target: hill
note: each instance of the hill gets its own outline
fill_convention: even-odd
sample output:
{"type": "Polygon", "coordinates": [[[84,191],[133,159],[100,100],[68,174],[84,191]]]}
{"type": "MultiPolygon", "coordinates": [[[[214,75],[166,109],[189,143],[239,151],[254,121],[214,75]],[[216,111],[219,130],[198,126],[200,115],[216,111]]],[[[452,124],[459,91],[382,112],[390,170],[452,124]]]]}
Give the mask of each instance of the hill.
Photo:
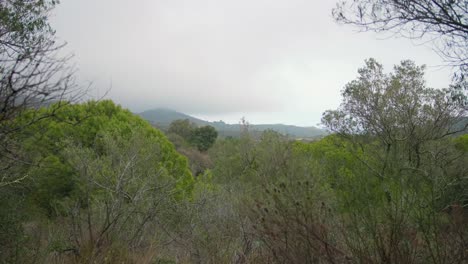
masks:
{"type": "MultiPolygon", "coordinates": [[[[179,119],[187,119],[200,126],[205,125],[210,125],[216,128],[220,136],[225,137],[229,136],[236,137],[240,136],[241,124],[228,124],[221,121],[211,122],[193,117],[189,115],[169,109],[158,108],[139,113],[138,115],[147,120],[154,125],[162,129],[166,129],[170,124],[172,122],[179,119]]],[[[312,126],[310,127],[304,127],[280,124],[250,124],[248,129],[254,133],[268,130],[272,130],[285,135],[295,138],[314,138],[327,134],[324,130],[312,126]]]]}
{"type": "Polygon", "coordinates": [[[161,127],[165,127],[169,126],[169,124],[175,120],[187,119],[194,123],[198,125],[208,125],[209,122],[178,112],[170,109],[160,108],[148,110],[138,114],[138,115],[147,120],[154,125],[161,127]]]}

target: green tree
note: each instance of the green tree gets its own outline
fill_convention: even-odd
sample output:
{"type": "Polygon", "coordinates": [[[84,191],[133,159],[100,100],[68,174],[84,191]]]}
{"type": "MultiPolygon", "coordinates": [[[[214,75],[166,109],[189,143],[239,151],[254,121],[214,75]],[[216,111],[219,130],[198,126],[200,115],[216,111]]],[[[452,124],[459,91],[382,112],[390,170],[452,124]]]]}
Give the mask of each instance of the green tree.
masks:
{"type": "MultiPolygon", "coordinates": [[[[76,182],[76,172],[70,165],[69,156],[64,155],[63,150],[69,148],[70,145],[77,146],[92,150],[97,155],[110,155],[104,151],[107,143],[103,138],[110,137],[122,138],[118,141],[124,143],[126,139],[130,140],[136,132],[147,140],[147,144],[155,145],[159,150],[159,158],[158,162],[151,161],[151,165],[161,170],[176,181],[179,189],[184,191],[179,192],[180,196],[189,196],[193,179],[188,167],[186,158],[177,153],[173,146],[167,139],[162,132],[154,128],[144,120],[110,101],[90,102],[65,106],[55,113],[55,118],[42,120],[30,126],[24,130],[22,140],[23,148],[38,166],[31,168],[28,173],[33,177],[27,183],[34,187],[31,191],[36,202],[51,213],[56,209],[55,205],[79,190],[79,182],[76,182]]],[[[29,117],[25,116],[16,122],[28,122],[29,117]]],[[[44,107],[40,112],[55,111],[44,107]]],[[[35,114],[36,111],[32,111],[28,114],[35,114]]]]}
{"type": "MultiPolygon", "coordinates": [[[[322,121],[331,131],[336,133],[345,144],[341,144],[344,152],[350,154],[353,162],[339,170],[338,177],[334,179],[334,185],[341,212],[346,214],[345,224],[347,228],[344,237],[349,251],[360,261],[399,263],[405,262],[460,263],[465,257],[461,250],[465,245],[468,230],[453,218],[442,213],[445,208],[453,204],[460,206],[466,203],[466,169],[461,169],[466,162],[466,153],[462,152],[463,139],[453,140],[454,136],[459,132],[456,128],[462,117],[466,116],[464,105],[451,99],[449,94],[444,90],[438,90],[427,87],[424,80],[424,67],[420,67],[409,61],[405,61],[394,67],[393,73],[385,74],[381,65],[371,58],[366,61],[365,67],[359,70],[359,77],[346,85],[342,93],[343,99],[339,109],[325,112],[322,121]],[[415,241],[418,236],[423,238],[417,240],[423,247],[417,247],[409,241],[415,241]],[[447,220],[451,223],[448,231],[446,227],[447,220]]],[[[460,129],[466,130],[466,126],[460,129]]]]}
{"type": "Polygon", "coordinates": [[[193,132],[196,128],[196,125],[192,123],[187,119],[183,119],[185,120],[176,120],[171,123],[168,129],[168,133],[170,134],[172,133],[178,135],[187,141],[189,141],[191,137],[193,132]]]}
{"type": "Polygon", "coordinates": [[[105,263],[106,254],[112,256],[107,263],[120,262],[115,259],[124,255],[130,249],[154,239],[154,230],[160,230],[157,224],[165,213],[170,220],[171,210],[180,202],[192,199],[195,181],[189,169],[186,158],[179,154],[161,131],[154,128],[146,121],[110,101],[92,101],[80,104],[69,104],[57,110],[53,106],[27,111],[14,120],[19,127],[24,121],[28,125],[14,136],[35,166],[15,164],[14,168],[31,177],[24,178],[21,185],[10,185],[3,187],[0,217],[0,262],[11,263],[25,263],[32,259],[38,263],[48,263],[51,252],[64,257],[66,252],[79,254],[79,259],[105,263]],[[46,118],[29,125],[30,115],[46,114],[55,110],[54,118],[46,118]],[[111,254],[109,250],[119,248],[120,254],[111,254]],[[31,223],[32,228],[25,228],[23,223],[31,223]],[[44,240],[40,237],[46,232],[48,238],[44,240]]]}
{"type": "MultiPolygon", "coordinates": [[[[71,100],[79,94],[74,84],[73,73],[73,67],[68,66],[69,57],[61,57],[56,54],[63,45],[56,44],[55,33],[48,23],[49,12],[59,1],[52,0],[48,1],[38,0],[25,1],[21,0],[6,0],[0,2],[0,150],[0,170],[1,176],[0,186],[19,182],[26,175],[17,175],[10,170],[18,162],[27,163],[19,146],[19,142],[14,140],[15,134],[24,129],[24,127],[53,115],[53,111],[37,113],[33,115],[28,115],[29,120],[18,126],[14,119],[22,115],[25,111],[65,99],[71,100]]],[[[55,108],[60,108],[61,104],[55,104],[55,108]]]]}
{"type": "Polygon", "coordinates": [[[195,146],[200,151],[205,151],[212,147],[215,142],[218,135],[218,133],[214,127],[210,126],[202,126],[204,127],[200,127],[193,130],[189,140],[191,144],[195,146]]]}
{"type": "MultiPolygon", "coordinates": [[[[347,84],[342,92],[343,102],[338,110],[326,111],[323,116],[322,121],[330,130],[346,137],[352,137],[354,141],[365,140],[370,137],[376,137],[384,150],[384,156],[380,156],[381,160],[387,160],[391,150],[397,148],[410,165],[416,169],[420,167],[427,144],[433,141],[442,139],[467,129],[468,125],[458,128],[458,124],[467,113],[467,109],[461,103],[452,100],[446,90],[438,90],[427,87],[424,78],[424,66],[416,66],[412,61],[405,61],[394,67],[394,72],[390,74],[384,73],[382,65],[372,59],[368,59],[365,67],[359,70],[359,78],[347,84]]],[[[387,165],[384,161],[382,170],[387,165]]]]}

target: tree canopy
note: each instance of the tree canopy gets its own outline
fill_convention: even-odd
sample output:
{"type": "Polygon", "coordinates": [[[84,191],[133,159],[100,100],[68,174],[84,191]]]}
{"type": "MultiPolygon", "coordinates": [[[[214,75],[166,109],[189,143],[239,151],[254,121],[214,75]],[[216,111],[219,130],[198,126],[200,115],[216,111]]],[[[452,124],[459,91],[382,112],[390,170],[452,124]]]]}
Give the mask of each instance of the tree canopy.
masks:
{"type": "Polygon", "coordinates": [[[17,182],[19,178],[7,177],[13,173],[6,171],[16,162],[25,162],[21,154],[19,142],[13,140],[15,133],[35,122],[50,117],[55,111],[41,112],[34,115],[29,114],[29,122],[23,122],[20,127],[13,120],[28,111],[59,101],[63,104],[55,104],[53,109],[57,109],[75,99],[81,94],[75,85],[73,76],[74,68],[68,64],[70,57],[59,54],[63,45],[56,43],[54,30],[50,27],[48,19],[50,10],[56,5],[58,1],[30,0],[26,1],[20,0],[6,0],[0,2],[0,150],[0,162],[8,165],[0,167],[0,172],[3,184],[17,182]]]}
{"type": "Polygon", "coordinates": [[[189,140],[193,145],[197,147],[199,151],[205,151],[212,147],[215,142],[218,135],[218,134],[215,128],[211,126],[203,126],[193,130],[189,140]]]}
{"type": "MultiPolygon", "coordinates": [[[[118,146],[109,146],[110,140],[118,141],[114,144],[121,144],[122,150],[126,149],[125,145],[137,135],[146,142],[137,143],[141,146],[138,153],[147,152],[148,162],[153,163],[148,165],[160,170],[175,183],[174,188],[179,188],[181,196],[189,195],[193,179],[188,167],[186,158],[177,153],[173,146],[160,131],[152,127],[144,120],[110,101],[92,102],[81,104],[66,105],[54,114],[54,118],[43,120],[27,127],[20,135],[24,151],[28,153],[29,159],[35,165],[29,173],[35,175],[29,180],[38,185],[33,192],[38,196],[41,203],[45,203],[45,207],[52,211],[50,204],[70,195],[75,192],[78,184],[75,180],[76,171],[70,164],[70,155],[63,151],[72,148],[79,148],[93,152],[97,159],[113,154],[105,150],[110,147],[120,153],[118,146]],[[156,155],[154,159],[149,159],[152,155],[156,155]]],[[[28,122],[29,117],[25,115],[17,122],[28,122]]],[[[54,111],[47,108],[42,108],[40,112],[54,111]]],[[[35,114],[37,111],[32,111],[28,114],[35,114]]]]}

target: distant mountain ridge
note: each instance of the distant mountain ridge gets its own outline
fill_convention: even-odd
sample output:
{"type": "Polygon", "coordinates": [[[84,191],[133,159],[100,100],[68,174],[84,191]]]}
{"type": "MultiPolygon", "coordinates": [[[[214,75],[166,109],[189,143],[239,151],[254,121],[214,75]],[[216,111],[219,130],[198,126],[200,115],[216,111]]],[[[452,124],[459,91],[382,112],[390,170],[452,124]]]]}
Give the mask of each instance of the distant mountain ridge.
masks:
{"type": "MultiPolygon", "coordinates": [[[[174,110],[162,108],[157,108],[155,109],[145,111],[138,114],[139,115],[154,125],[163,129],[167,128],[171,122],[181,119],[187,119],[200,126],[207,125],[215,127],[221,137],[231,136],[236,137],[240,135],[241,128],[240,124],[228,124],[221,121],[211,122],[194,117],[174,110]]],[[[304,127],[280,124],[249,124],[250,131],[255,132],[261,132],[267,130],[272,130],[285,135],[296,138],[305,138],[303,139],[319,137],[327,134],[325,131],[316,127],[304,127]]]]}
{"type": "Polygon", "coordinates": [[[186,114],[169,109],[163,108],[158,108],[156,109],[149,110],[139,113],[138,115],[155,125],[165,126],[169,126],[173,121],[183,119],[187,119],[194,123],[198,125],[206,125],[210,123],[210,122],[199,119],[186,114]]]}

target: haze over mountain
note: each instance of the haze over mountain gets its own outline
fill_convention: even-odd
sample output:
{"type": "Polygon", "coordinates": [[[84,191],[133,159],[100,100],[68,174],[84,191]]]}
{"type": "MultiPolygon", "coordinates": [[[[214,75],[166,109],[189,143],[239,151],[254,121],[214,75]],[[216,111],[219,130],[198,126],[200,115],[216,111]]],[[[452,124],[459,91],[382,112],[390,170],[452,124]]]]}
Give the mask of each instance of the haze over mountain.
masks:
{"type": "Polygon", "coordinates": [[[402,60],[409,59],[428,65],[427,74],[428,84],[433,87],[446,87],[450,80],[450,71],[436,66],[444,64],[431,48],[403,38],[395,39],[382,35],[377,36],[370,32],[359,34],[334,22],[330,14],[337,1],[274,0],[270,1],[227,0],[171,1],[139,0],[81,0],[62,2],[51,19],[60,39],[67,42],[66,52],[77,54],[74,58],[79,69],[76,79],[86,83],[91,82],[96,89],[94,96],[98,99],[104,94],[119,104],[136,112],[141,112],[157,105],[187,113],[196,113],[208,120],[223,120],[229,123],[236,123],[239,116],[246,116],[254,123],[282,123],[285,119],[289,123],[301,126],[317,125],[324,111],[335,108],[339,105],[341,96],[340,91],[346,83],[357,76],[357,69],[363,65],[364,59],[374,57],[385,66],[385,71],[389,71],[402,60]]]}
{"type": "MultiPolygon", "coordinates": [[[[186,119],[200,126],[209,125],[215,127],[221,137],[231,136],[235,137],[240,135],[241,129],[241,124],[229,124],[222,121],[218,121],[212,122],[200,119],[177,111],[165,108],[157,108],[155,109],[149,110],[139,113],[140,116],[147,120],[155,126],[164,129],[169,127],[170,123],[176,120],[186,119]]],[[[261,132],[267,130],[272,130],[294,138],[312,138],[321,136],[327,133],[323,130],[313,126],[307,127],[303,127],[291,125],[279,124],[249,124],[249,130],[253,132],[261,132]]]]}

